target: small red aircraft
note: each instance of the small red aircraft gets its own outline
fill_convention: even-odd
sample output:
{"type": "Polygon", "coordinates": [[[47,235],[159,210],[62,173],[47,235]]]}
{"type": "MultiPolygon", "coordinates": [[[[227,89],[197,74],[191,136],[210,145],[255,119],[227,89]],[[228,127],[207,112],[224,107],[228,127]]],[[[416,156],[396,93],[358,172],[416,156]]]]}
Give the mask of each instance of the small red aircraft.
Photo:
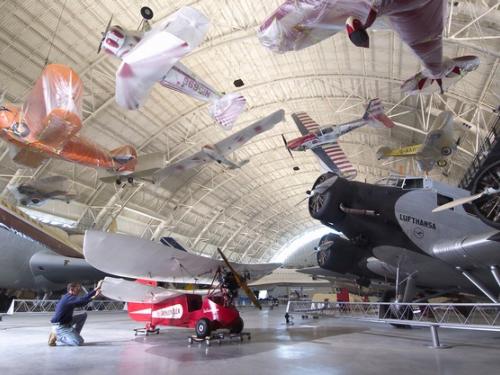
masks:
{"type": "Polygon", "coordinates": [[[372,26],[377,29],[390,27],[396,32],[404,43],[409,46],[422,62],[425,69],[404,82],[400,89],[407,94],[428,93],[445,90],[479,65],[479,58],[475,56],[465,56],[449,59],[443,57],[443,43],[442,38],[447,7],[447,2],[442,0],[409,0],[387,1],[357,0],[287,0],[259,27],[258,36],[261,44],[277,53],[304,49],[334,35],[345,27],[349,38],[355,46],[369,48],[369,36],[366,30],[372,26]]]}
{"type": "Polygon", "coordinates": [[[157,332],[157,326],[171,326],[189,328],[194,328],[197,338],[205,338],[218,329],[229,329],[231,333],[241,333],[244,324],[234,303],[238,288],[242,288],[250,299],[257,307],[261,307],[255,295],[245,281],[250,278],[258,278],[271,272],[281,264],[231,264],[219,249],[222,261],[189,253],[181,247],[170,242],[157,243],[124,235],[95,231],[87,231],[84,240],[84,254],[88,263],[100,270],[124,277],[138,279],[134,282],[116,278],[105,278],[102,287],[103,295],[109,298],[127,302],[129,316],[134,320],[146,323],[145,332],[157,332]],[[183,291],[167,289],[157,286],[158,281],[181,283],[196,283],[211,285],[205,296],[183,291]]]}
{"type": "Polygon", "coordinates": [[[114,173],[127,175],[134,171],[137,163],[137,154],[134,146],[126,145],[109,151],[90,141],[78,135],[82,125],[81,114],[83,90],[83,85],[78,75],[68,66],[52,64],[46,66],[21,108],[11,104],[1,104],[0,109],[0,137],[9,143],[13,151],[13,161],[26,167],[35,168],[39,166],[48,158],[56,158],[89,166],[102,168],[113,171],[114,173]]]}

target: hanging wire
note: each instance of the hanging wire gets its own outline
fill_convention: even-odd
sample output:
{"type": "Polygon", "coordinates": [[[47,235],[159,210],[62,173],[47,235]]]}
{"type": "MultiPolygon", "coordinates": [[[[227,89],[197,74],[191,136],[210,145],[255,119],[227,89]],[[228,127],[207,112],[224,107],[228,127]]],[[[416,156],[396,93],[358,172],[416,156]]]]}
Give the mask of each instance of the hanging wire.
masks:
{"type": "Polygon", "coordinates": [[[52,39],[50,43],[49,48],[45,61],[44,66],[47,66],[52,48],[52,47],[54,43],[55,37],[57,34],[58,29],[60,24],[60,22],[66,6],[67,0],[65,0],[63,4],[63,6],[57,22],[56,28],[55,28],[52,39]]]}

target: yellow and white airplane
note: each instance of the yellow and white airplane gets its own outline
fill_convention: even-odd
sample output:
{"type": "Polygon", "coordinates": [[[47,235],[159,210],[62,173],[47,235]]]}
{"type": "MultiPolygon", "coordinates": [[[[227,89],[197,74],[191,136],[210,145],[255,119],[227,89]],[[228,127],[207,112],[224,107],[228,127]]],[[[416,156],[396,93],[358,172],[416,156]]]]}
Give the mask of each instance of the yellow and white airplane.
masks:
{"type": "Polygon", "coordinates": [[[434,121],[431,131],[427,134],[423,143],[404,147],[396,149],[392,149],[385,146],[380,148],[377,152],[377,159],[379,160],[391,157],[414,157],[421,171],[426,172],[431,171],[436,164],[442,168],[449,166],[451,155],[456,151],[461,137],[455,138],[454,129],[454,121],[452,112],[444,111],[434,121]]]}

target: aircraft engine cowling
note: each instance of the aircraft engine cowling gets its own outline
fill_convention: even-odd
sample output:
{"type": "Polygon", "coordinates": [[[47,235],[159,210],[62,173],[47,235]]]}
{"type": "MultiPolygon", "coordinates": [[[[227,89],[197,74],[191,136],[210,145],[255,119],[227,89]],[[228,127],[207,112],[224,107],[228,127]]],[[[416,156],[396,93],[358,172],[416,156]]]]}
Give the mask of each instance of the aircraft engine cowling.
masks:
{"type": "Polygon", "coordinates": [[[130,145],[126,145],[117,148],[110,151],[111,157],[112,155],[113,160],[120,164],[126,164],[133,160],[137,160],[137,153],[134,147],[130,145]]]}
{"type": "Polygon", "coordinates": [[[102,43],[102,48],[108,53],[116,56],[121,58],[133,48],[140,41],[142,36],[141,33],[125,30],[116,24],[115,26],[112,26],[106,34],[102,43]]]}
{"type": "Polygon", "coordinates": [[[500,265],[500,231],[492,231],[492,232],[475,235],[464,236],[455,240],[448,240],[435,244],[432,249],[432,254],[438,258],[456,267],[460,267],[465,269],[470,268],[484,268],[496,265],[500,265]]]}
{"type": "Polygon", "coordinates": [[[354,270],[358,268],[358,264],[363,256],[363,255],[357,246],[353,245],[350,241],[334,234],[327,234],[321,238],[319,245],[319,250],[316,255],[318,264],[320,267],[325,269],[340,273],[353,273],[354,270]]]}

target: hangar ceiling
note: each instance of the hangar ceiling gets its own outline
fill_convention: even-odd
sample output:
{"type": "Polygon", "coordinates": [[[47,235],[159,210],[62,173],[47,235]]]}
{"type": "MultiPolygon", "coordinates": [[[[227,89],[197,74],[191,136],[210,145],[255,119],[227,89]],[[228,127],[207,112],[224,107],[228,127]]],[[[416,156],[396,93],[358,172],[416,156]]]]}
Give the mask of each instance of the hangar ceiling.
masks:
{"type": "Polygon", "coordinates": [[[138,111],[127,111],[118,107],[114,99],[114,74],[119,62],[102,53],[96,54],[101,34],[112,14],[114,23],[133,30],[140,23],[140,7],[148,4],[155,12],[156,22],[185,5],[196,7],[212,21],[205,43],[181,62],[221,91],[240,91],[247,99],[247,109],[237,122],[233,132],[280,108],[286,111],[286,120],[267,133],[255,138],[233,155],[237,160],[250,159],[250,163],[238,170],[228,170],[214,163],[156,185],[145,182],[123,188],[100,182],[94,169],[52,159],[37,170],[21,169],[10,161],[6,143],[0,145],[2,196],[8,196],[7,185],[43,176],[64,175],[73,179],[78,198],[69,204],[52,202],[35,210],[69,220],[80,227],[106,229],[115,217],[119,232],[154,239],[170,234],[198,253],[213,255],[217,247],[223,248],[231,259],[245,261],[268,261],[283,244],[318,224],[309,215],[304,194],[320,173],[319,165],[311,152],[296,154],[292,160],[282,142],[281,133],[289,140],[299,134],[289,115],[297,111],[307,111],[320,125],[349,121],[362,114],[368,98],[380,97],[397,127],[390,129],[362,128],[344,136],[340,143],[358,171],[358,180],[372,182],[393,173],[419,173],[412,160],[376,161],[375,150],[382,145],[398,147],[421,142],[434,117],[443,110],[452,110],[458,118],[457,122],[468,124],[447,176],[436,170],[430,176],[456,185],[498,116],[499,97],[500,15],[498,1],[457,1],[450,5],[445,32],[445,55],[452,57],[473,54],[480,57],[482,65],[443,95],[405,97],[398,89],[401,83],[421,69],[418,60],[391,30],[370,31],[371,49],[355,48],[343,32],[307,50],[278,55],[262,47],[256,37],[256,28],[283,0],[124,1],[23,0],[1,2],[0,7],[0,81],[8,100],[21,104],[47,61],[69,65],[80,74],[85,86],[83,135],[109,148],[132,143],[140,153],[166,152],[169,160],[175,160],[227,136],[208,115],[206,105],[157,85],[143,108],[138,111]],[[231,83],[240,77],[246,85],[237,90],[231,83]]]}

